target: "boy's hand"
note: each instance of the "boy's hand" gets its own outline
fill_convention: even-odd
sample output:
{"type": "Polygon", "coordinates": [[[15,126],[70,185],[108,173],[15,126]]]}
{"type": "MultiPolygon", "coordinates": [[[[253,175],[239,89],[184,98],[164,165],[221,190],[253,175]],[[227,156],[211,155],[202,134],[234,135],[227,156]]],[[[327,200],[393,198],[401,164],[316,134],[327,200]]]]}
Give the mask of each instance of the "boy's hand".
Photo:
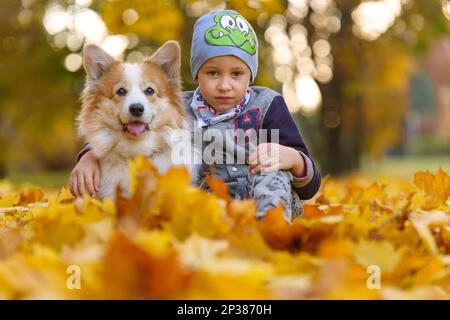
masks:
{"type": "Polygon", "coordinates": [[[255,174],[261,171],[264,172],[273,172],[281,170],[290,170],[294,176],[301,177],[305,175],[305,163],[303,158],[298,151],[292,148],[273,143],[263,143],[258,145],[253,153],[249,157],[249,169],[252,174],[255,174]]]}
{"type": "Polygon", "coordinates": [[[94,156],[92,151],[89,151],[84,154],[76,165],[73,169],[70,175],[70,190],[72,194],[76,197],[81,197],[84,193],[88,192],[91,196],[95,196],[99,190],[100,174],[100,167],[98,161],[94,156]]]}

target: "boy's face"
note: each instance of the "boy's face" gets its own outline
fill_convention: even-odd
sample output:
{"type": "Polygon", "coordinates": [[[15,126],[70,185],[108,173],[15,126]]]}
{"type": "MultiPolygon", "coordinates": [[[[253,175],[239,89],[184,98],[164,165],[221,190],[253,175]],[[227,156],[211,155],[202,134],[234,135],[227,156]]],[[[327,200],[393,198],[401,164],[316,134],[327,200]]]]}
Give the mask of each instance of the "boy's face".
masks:
{"type": "Polygon", "coordinates": [[[198,85],[203,96],[207,101],[217,112],[222,113],[234,108],[243,99],[250,84],[251,72],[247,65],[241,60],[234,56],[229,55],[225,56],[220,56],[211,58],[206,61],[199,70],[197,77],[198,85]]]}

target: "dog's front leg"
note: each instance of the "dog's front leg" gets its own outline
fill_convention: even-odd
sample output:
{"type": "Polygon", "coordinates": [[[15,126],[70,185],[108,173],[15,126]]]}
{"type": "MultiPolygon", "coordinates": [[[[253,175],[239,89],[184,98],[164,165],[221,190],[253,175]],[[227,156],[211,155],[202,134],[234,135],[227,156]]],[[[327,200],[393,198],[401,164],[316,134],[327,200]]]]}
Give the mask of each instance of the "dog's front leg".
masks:
{"type": "Polygon", "coordinates": [[[109,198],[114,199],[117,186],[119,186],[122,193],[129,196],[130,190],[129,186],[130,182],[130,179],[127,161],[124,158],[114,154],[111,154],[100,160],[101,179],[100,180],[100,190],[98,194],[100,199],[109,198]]]}
{"type": "Polygon", "coordinates": [[[170,167],[170,166],[174,164],[172,163],[170,153],[158,153],[151,156],[150,159],[155,167],[157,168],[159,174],[162,174],[166,172],[170,167]]]}

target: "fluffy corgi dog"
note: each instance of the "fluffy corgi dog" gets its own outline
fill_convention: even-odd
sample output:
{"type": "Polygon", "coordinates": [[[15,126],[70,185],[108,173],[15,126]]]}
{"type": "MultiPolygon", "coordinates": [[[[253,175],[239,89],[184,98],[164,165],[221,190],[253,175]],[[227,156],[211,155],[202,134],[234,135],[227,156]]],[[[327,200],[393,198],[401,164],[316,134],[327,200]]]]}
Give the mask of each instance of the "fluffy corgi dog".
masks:
{"type": "Polygon", "coordinates": [[[78,134],[88,142],[94,154],[99,161],[101,173],[99,199],[109,197],[114,198],[116,186],[119,185],[122,191],[128,193],[130,182],[127,159],[140,155],[148,156],[161,174],[172,164],[171,157],[172,147],[169,134],[174,130],[186,127],[185,114],[182,97],[180,78],[180,47],[176,41],[168,41],[152,56],[139,64],[126,63],[116,60],[96,45],[90,44],[84,48],[84,66],[87,74],[85,87],[81,97],[82,109],[77,118],[78,134]]]}

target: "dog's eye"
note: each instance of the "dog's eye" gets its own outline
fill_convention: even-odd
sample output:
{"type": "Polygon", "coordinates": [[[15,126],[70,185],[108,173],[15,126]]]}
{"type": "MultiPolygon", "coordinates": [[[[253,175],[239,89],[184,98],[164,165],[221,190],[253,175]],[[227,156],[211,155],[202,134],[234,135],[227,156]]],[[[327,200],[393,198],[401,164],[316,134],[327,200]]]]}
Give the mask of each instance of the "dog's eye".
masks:
{"type": "Polygon", "coordinates": [[[127,90],[123,88],[119,88],[116,92],[117,95],[121,96],[125,96],[127,94],[127,90]]]}
{"type": "Polygon", "coordinates": [[[147,87],[149,88],[145,89],[144,93],[149,96],[152,96],[154,93],[154,89],[150,88],[152,87],[147,87]]]}

